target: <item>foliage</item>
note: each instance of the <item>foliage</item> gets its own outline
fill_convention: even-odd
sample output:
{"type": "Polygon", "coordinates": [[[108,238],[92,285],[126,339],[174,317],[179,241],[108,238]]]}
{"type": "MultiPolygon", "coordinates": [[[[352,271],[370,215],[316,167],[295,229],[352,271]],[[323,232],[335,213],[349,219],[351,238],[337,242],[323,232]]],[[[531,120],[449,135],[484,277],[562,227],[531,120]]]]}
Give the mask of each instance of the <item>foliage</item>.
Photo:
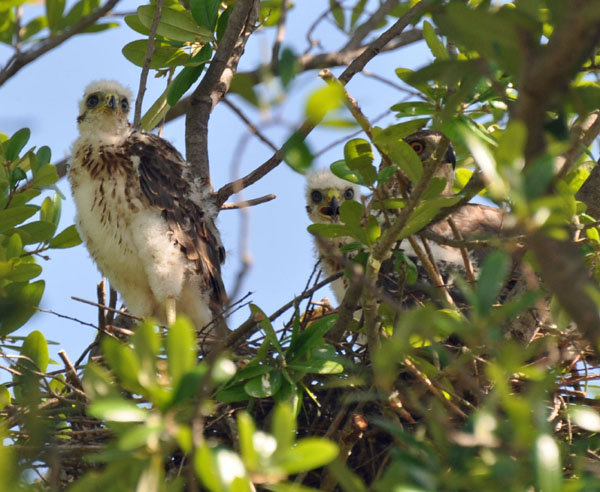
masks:
{"type": "MultiPolygon", "coordinates": [[[[388,103],[399,122],[374,127],[338,78],[321,75],[327,83],[309,95],[304,106],[305,123],[292,131],[277,153],[294,170],[305,173],[315,158],[306,137],[317,124],[362,130],[346,139],[331,172],[368,190],[369,196],[342,204],[338,223],[310,225],[309,231],[322,238],[345,238],[347,295],[336,312],[302,303],[313,295],[319,280],[311,277],[305,292],[271,316],[252,303],[248,320],[224,340],[207,340],[182,317],[165,329],[146,319],[130,331],[119,329],[120,317],[100,337],[88,364],[49,373],[48,342],[39,330],[20,338],[14,334],[37,309],[44,289],[36,259],[51,249],[73,247],[81,242],[73,225],[57,233],[62,199],[49,147],[27,149],[28,128],[0,138],[0,332],[3,350],[19,351],[10,382],[0,386],[0,415],[4,444],[0,449],[0,489],[71,490],[140,490],[281,491],[342,490],[347,491],[598,490],[598,455],[600,423],[593,383],[598,377],[598,338],[583,330],[564,293],[577,285],[556,286],[533,244],[540,237],[574,245],[573,271],[584,258],[592,277],[599,278],[600,229],[577,193],[590,174],[589,147],[600,129],[581,130],[581,122],[597,112],[600,93],[597,77],[598,40],[568,66],[550,62],[564,51],[553,44],[565,27],[597,29],[600,9],[594,1],[579,0],[574,11],[553,0],[503,2],[500,6],[488,1],[404,1],[381,13],[373,1],[330,2],[323,17],[352,44],[365,30],[376,38],[403,16],[430,50],[433,60],[417,71],[395,66],[396,83],[411,97],[388,103]],[[431,227],[477,194],[505,210],[510,236],[482,238],[488,253],[472,278],[458,271],[448,285],[425,251],[413,262],[402,250],[405,244],[436,243],[431,227]],[[452,143],[458,156],[454,194],[445,193],[445,179],[435,175],[436,159],[422,161],[404,138],[425,127],[441,131],[452,143]],[[546,91],[539,119],[530,118],[533,90],[546,91]],[[398,294],[385,293],[381,273],[390,263],[398,294]],[[532,89],[532,71],[543,61],[550,78],[532,89]],[[275,323],[284,311],[294,308],[289,323],[275,323]],[[418,291],[423,278],[438,288],[418,291]],[[32,479],[31,470],[39,470],[43,480],[32,479]]],[[[217,56],[236,2],[167,0],[162,7],[150,68],[168,79],[165,90],[142,119],[142,128],[152,129],[202,78],[217,56]]],[[[40,43],[67,31],[101,5],[98,1],[78,1],[65,13],[66,1],[46,1],[46,13],[22,27],[17,21],[19,0],[0,7],[0,41],[10,45],[40,43]]],[[[292,94],[304,61],[285,46],[268,66],[235,75],[229,91],[258,107],[261,93],[292,94]]],[[[143,37],[122,47],[125,58],[143,67],[158,4],[151,2],[125,17],[125,24],[143,37]]],[[[259,20],[265,30],[274,31],[295,11],[289,1],[260,1],[259,20]]],[[[482,245],[475,240],[454,237],[466,258],[482,245]]],[[[87,32],[112,27],[112,23],[96,22],[87,32]]],[[[569,48],[575,50],[585,42],[577,38],[569,48]]],[[[584,292],[599,302],[593,286],[584,292]]]]}

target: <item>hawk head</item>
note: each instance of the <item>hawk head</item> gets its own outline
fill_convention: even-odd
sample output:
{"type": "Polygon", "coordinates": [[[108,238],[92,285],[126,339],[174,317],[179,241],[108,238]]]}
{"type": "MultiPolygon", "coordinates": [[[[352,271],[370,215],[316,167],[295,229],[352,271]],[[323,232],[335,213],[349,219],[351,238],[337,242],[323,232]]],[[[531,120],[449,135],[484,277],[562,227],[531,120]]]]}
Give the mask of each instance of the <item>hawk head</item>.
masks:
{"type": "Polygon", "coordinates": [[[89,132],[91,136],[98,133],[109,134],[121,134],[123,130],[128,128],[128,119],[129,111],[132,100],[132,94],[130,90],[115,81],[102,80],[91,83],[86,87],[83,98],[79,103],[79,114],[77,121],[82,134],[89,132]]]}
{"type": "Polygon", "coordinates": [[[344,201],[353,200],[357,200],[359,196],[359,187],[336,176],[328,170],[318,170],[310,173],[307,177],[306,198],[307,202],[306,209],[310,219],[315,223],[339,222],[339,208],[344,201]]]}

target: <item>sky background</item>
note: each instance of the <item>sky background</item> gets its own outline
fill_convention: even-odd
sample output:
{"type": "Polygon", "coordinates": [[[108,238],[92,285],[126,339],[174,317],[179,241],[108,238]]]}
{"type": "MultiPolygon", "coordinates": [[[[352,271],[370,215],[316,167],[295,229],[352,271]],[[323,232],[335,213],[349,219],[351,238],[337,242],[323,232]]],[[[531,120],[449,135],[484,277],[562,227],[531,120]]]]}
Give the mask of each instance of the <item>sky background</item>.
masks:
{"type": "MultiPolygon", "coordinates": [[[[87,83],[99,79],[116,79],[137,94],[141,69],[125,59],[121,52],[124,44],[142,37],[123,23],[121,16],[114,17],[122,26],[97,34],[79,35],[25,67],[0,88],[0,132],[10,136],[20,128],[30,127],[32,135],[29,146],[50,145],[54,163],[70,155],[70,146],[77,136],[77,105],[87,83]]],[[[252,259],[252,265],[240,293],[253,292],[251,300],[269,314],[302,292],[315,263],[315,256],[311,236],[305,229],[309,223],[304,207],[305,178],[283,163],[263,179],[244,191],[244,198],[249,199],[272,193],[278,195],[276,200],[249,209],[248,252],[252,259]]],[[[96,285],[102,278],[84,245],[75,248],[49,251],[50,261],[38,260],[44,270],[41,276],[47,283],[41,304],[43,308],[93,324],[97,324],[97,308],[70,299],[73,295],[96,302],[96,285]]],[[[213,185],[216,190],[237,176],[245,175],[271,156],[273,152],[255,137],[248,138],[248,127],[222,102],[212,113],[209,128],[209,155],[213,185]]],[[[276,81],[262,89],[264,108],[258,111],[235,95],[229,96],[274,143],[280,145],[303,119],[306,99],[311,92],[323,86],[316,70],[299,75],[292,83],[287,97],[279,90],[276,81]]],[[[63,348],[74,361],[96,336],[95,329],[40,311],[16,335],[25,335],[35,328],[59,345],[51,347],[51,355],[56,361],[56,352],[63,348]]],[[[373,119],[386,112],[391,105],[407,99],[407,94],[395,86],[359,73],[347,87],[369,119],[373,119]]],[[[367,65],[367,70],[395,84],[398,80],[394,72],[397,67],[417,69],[432,60],[425,43],[421,42],[377,57],[367,65]]],[[[284,45],[299,54],[307,49],[307,29],[329,6],[326,0],[297,1],[289,13],[284,45]]],[[[227,289],[232,289],[240,266],[240,211],[222,211],[217,223],[227,252],[223,275],[227,289]]],[[[240,71],[249,70],[269,61],[275,31],[272,27],[260,30],[251,37],[239,67],[240,71]]],[[[323,46],[310,51],[314,53],[339,49],[348,38],[329,20],[325,20],[312,35],[323,46]]],[[[317,153],[354,130],[317,129],[309,136],[308,145],[317,153]]],[[[163,136],[185,154],[184,117],[165,126],[163,136]]],[[[64,177],[58,184],[65,197],[59,231],[73,223],[75,212],[68,182],[64,177]]],[[[165,80],[154,78],[155,71],[151,71],[144,100],[144,112],[165,89],[165,80]]],[[[315,159],[313,168],[323,168],[344,156],[342,143],[315,159]]],[[[115,13],[132,13],[142,2],[128,0],[118,3],[115,13]]],[[[245,307],[230,318],[229,327],[235,328],[248,317],[249,310],[245,307]]],[[[4,65],[13,52],[5,45],[0,45],[0,65],[4,65]]],[[[25,18],[39,15],[43,6],[25,6],[25,18]]],[[[327,287],[314,297],[335,299],[327,287]]],[[[394,117],[389,113],[379,124],[394,123],[394,117]]],[[[374,11],[379,1],[368,1],[367,11],[374,11]]],[[[289,314],[278,320],[277,326],[289,318],[289,314]]],[[[344,68],[331,69],[337,76],[344,68]]],[[[67,1],[67,9],[75,2],[67,1]]]]}

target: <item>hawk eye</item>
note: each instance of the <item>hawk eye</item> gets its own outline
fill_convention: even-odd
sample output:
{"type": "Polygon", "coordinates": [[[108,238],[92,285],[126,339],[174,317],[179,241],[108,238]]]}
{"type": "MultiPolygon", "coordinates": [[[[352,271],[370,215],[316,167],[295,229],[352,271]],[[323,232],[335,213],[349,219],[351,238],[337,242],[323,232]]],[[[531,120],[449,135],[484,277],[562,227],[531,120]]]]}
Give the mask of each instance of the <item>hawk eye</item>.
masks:
{"type": "Polygon", "coordinates": [[[346,189],[343,196],[344,196],[344,199],[348,200],[352,200],[354,197],[354,190],[351,188],[347,188],[349,189],[346,189]]]}
{"type": "Polygon", "coordinates": [[[123,112],[128,112],[129,108],[129,103],[127,99],[128,98],[122,98],[120,102],[120,105],[123,112]]]}
{"type": "Polygon", "coordinates": [[[425,147],[423,143],[418,141],[415,141],[410,143],[411,148],[419,155],[423,152],[425,147]]]}
{"type": "Polygon", "coordinates": [[[312,199],[314,203],[319,203],[321,202],[323,197],[321,192],[317,190],[313,190],[311,194],[311,199],[312,199]]]}
{"type": "Polygon", "coordinates": [[[86,101],[86,106],[89,108],[94,108],[98,105],[99,101],[99,98],[97,94],[93,94],[89,96],[86,101]]]}

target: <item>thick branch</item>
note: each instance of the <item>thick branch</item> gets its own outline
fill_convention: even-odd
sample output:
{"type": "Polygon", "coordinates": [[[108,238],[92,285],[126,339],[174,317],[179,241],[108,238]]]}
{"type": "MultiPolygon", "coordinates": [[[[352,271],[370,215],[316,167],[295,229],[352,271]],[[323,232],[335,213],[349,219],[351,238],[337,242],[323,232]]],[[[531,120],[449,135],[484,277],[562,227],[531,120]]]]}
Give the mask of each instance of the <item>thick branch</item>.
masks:
{"type": "Polygon", "coordinates": [[[208,154],[208,122],[210,114],[215,106],[227,92],[248,38],[253,30],[257,18],[258,0],[237,1],[228,21],[227,28],[214,57],[203,79],[192,94],[186,120],[186,151],[187,159],[193,169],[195,176],[198,176],[203,184],[210,187],[210,180],[208,154]]]}
{"type": "Polygon", "coordinates": [[[58,35],[49,37],[45,40],[37,44],[33,49],[23,52],[19,52],[15,53],[0,72],[0,87],[10,78],[26,65],[58,46],[73,36],[80,33],[89,27],[115,7],[119,0],[108,0],[104,6],[100,7],[90,14],[79,21],[70,28],[58,35]]]}

